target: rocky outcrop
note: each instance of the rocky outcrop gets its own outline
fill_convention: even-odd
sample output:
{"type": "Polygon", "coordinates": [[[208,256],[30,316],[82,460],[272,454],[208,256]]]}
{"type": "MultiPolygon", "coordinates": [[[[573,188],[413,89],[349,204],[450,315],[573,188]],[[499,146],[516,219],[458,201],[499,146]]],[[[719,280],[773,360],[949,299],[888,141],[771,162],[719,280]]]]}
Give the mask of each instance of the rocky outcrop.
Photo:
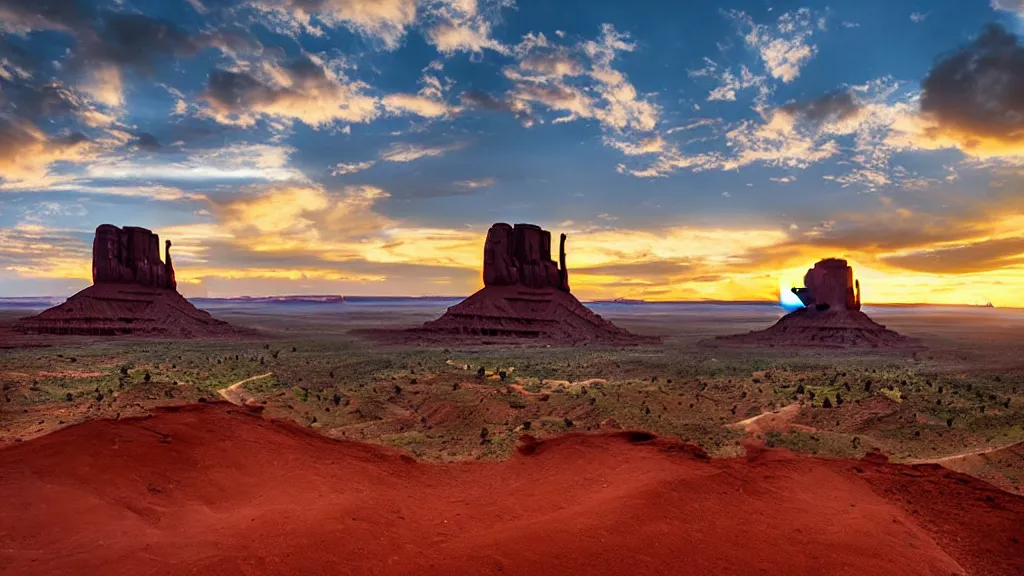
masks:
{"type": "Polygon", "coordinates": [[[170,259],[171,242],[167,241],[165,246],[166,262],[161,261],[159,239],[158,235],[147,229],[138,227],[126,227],[122,229],[109,224],[102,224],[96,230],[93,245],[93,284],[132,284],[145,287],[175,290],[176,284],[174,271],[170,259]]]}
{"type": "Polygon", "coordinates": [[[214,318],[208,313],[198,309],[176,291],[176,281],[170,255],[171,241],[165,242],[165,261],[160,260],[158,236],[145,228],[102,225],[97,228],[93,244],[93,285],[79,292],[60,305],[19,321],[15,328],[23,333],[107,336],[120,335],[136,335],[175,338],[217,337],[242,335],[246,332],[214,318]]]}
{"type": "Polygon", "coordinates": [[[774,347],[826,347],[917,348],[921,344],[875,322],[861,310],[860,286],[846,260],[831,258],[817,262],[806,274],[804,279],[805,287],[792,289],[805,306],[784,316],[775,324],[766,330],[716,338],[716,342],[729,344],[774,347]]]}
{"type": "Polygon", "coordinates": [[[656,339],[638,336],[611,323],[589,309],[570,293],[565,252],[566,236],[562,233],[559,244],[559,263],[551,259],[551,234],[535,225],[497,223],[490,228],[484,245],[483,288],[447,311],[441,318],[424,324],[422,328],[403,331],[363,331],[368,336],[397,342],[498,344],[533,342],[561,345],[585,345],[589,344],[626,345],[657,342],[656,339]]]}
{"type": "Polygon", "coordinates": [[[508,286],[519,285],[529,288],[555,288],[569,293],[568,276],[565,264],[565,234],[561,236],[559,265],[551,258],[551,233],[537,226],[530,224],[518,224],[514,226],[504,223],[496,223],[489,230],[485,241],[483,278],[485,286],[508,286]]]}
{"type": "Polygon", "coordinates": [[[859,281],[854,280],[852,268],[848,264],[846,260],[830,258],[818,262],[807,272],[804,278],[805,288],[797,288],[793,290],[806,307],[814,307],[820,310],[832,308],[844,308],[848,310],[861,310],[859,281]]]}

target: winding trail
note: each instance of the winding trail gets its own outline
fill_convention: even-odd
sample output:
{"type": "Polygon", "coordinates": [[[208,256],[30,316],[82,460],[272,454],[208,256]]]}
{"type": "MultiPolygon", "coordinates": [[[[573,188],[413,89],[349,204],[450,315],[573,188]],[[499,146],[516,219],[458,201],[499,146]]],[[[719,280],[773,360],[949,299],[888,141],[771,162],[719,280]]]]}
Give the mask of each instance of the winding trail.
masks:
{"type": "Polygon", "coordinates": [[[979,456],[995,452],[1016,446],[1018,442],[1004,445],[950,455],[938,458],[911,460],[903,462],[907,464],[940,464],[974,456],[979,456]]]}
{"type": "Polygon", "coordinates": [[[798,401],[776,410],[765,412],[729,425],[734,428],[741,429],[751,435],[763,434],[771,430],[797,429],[807,431],[814,431],[810,427],[791,423],[799,413],[802,406],[798,401]]]}
{"type": "Polygon", "coordinates": [[[245,400],[242,396],[241,387],[247,383],[257,380],[272,376],[273,372],[263,374],[244,379],[228,386],[217,391],[220,396],[229,402],[236,405],[243,405],[245,400]]]}

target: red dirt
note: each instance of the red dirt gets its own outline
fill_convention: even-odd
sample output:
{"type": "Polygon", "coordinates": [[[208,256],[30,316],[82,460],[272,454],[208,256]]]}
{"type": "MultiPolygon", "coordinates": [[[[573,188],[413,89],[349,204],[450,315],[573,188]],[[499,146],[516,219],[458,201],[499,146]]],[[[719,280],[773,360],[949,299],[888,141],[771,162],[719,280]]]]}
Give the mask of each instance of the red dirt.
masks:
{"type": "Polygon", "coordinates": [[[549,574],[980,574],[1024,574],[1024,499],[938,466],[904,467],[877,461],[820,460],[772,450],[757,451],[746,459],[709,460],[693,447],[640,434],[573,435],[523,446],[522,453],[505,462],[426,464],[375,446],[330,440],[293,425],[267,421],[224,403],[159,411],[149,419],[90,422],[0,450],[0,571],[11,574],[549,574]]]}

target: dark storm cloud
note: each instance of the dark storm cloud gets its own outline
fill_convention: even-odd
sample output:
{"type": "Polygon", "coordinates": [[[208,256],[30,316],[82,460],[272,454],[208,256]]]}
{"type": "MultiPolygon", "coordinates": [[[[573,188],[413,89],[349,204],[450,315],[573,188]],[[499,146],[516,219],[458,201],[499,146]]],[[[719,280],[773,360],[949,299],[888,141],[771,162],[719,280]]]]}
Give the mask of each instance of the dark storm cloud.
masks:
{"type": "Polygon", "coordinates": [[[214,69],[210,74],[205,96],[212,105],[222,111],[241,112],[256,106],[271,104],[280,100],[309,93],[329,92],[335,90],[336,86],[321,66],[307,57],[302,56],[281,67],[280,71],[289,78],[290,86],[286,88],[279,88],[265,83],[248,73],[214,69]]]}
{"type": "Polygon", "coordinates": [[[69,115],[78,112],[81,107],[80,100],[75,94],[58,81],[38,86],[16,80],[3,83],[3,91],[0,95],[0,105],[6,113],[28,120],[37,120],[45,117],[69,115]]]}
{"type": "Polygon", "coordinates": [[[107,62],[123,67],[130,67],[145,73],[151,73],[157,61],[162,57],[190,57],[207,48],[216,48],[225,52],[256,51],[260,44],[246,32],[239,29],[206,31],[192,34],[169,21],[138,14],[104,12],[97,30],[98,37],[87,43],[84,48],[85,59],[107,62]]]}
{"type": "Polygon", "coordinates": [[[197,40],[173,23],[148,17],[140,14],[109,13],[105,14],[101,25],[98,31],[100,40],[89,48],[87,58],[110,62],[122,66],[128,66],[151,73],[156,57],[174,55],[192,55],[200,49],[197,40]]]}
{"type": "Polygon", "coordinates": [[[142,132],[136,135],[135,145],[141,150],[153,152],[161,149],[161,145],[156,137],[152,134],[146,132],[142,132]]]}
{"type": "Polygon", "coordinates": [[[215,69],[210,74],[205,95],[207,100],[219,109],[237,112],[247,110],[251,105],[275,101],[278,92],[272,87],[263,83],[247,73],[215,69]]]}
{"type": "Polygon", "coordinates": [[[975,136],[1013,142],[1024,137],[1024,50],[1018,42],[1018,38],[997,24],[991,24],[971,43],[938,59],[922,82],[921,111],[939,123],[942,128],[955,130],[968,137],[975,136]]]}
{"type": "Polygon", "coordinates": [[[57,30],[67,32],[75,37],[77,44],[74,54],[75,67],[87,67],[99,63],[131,68],[144,73],[151,73],[159,59],[169,57],[191,57],[206,48],[215,48],[225,52],[258,51],[261,47],[259,42],[248,32],[241,28],[215,29],[194,32],[186,30],[170,21],[141,14],[110,11],[95,11],[93,2],[70,0],[0,0],[0,29],[18,32],[37,30],[57,30]]]}
{"type": "Polygon", "coordinates": [[[782,110],[812,124],[817,125],[828,122],[838,122],[849,118],[857,114],[861,107],[860,105],[849,92],[837,92],[828,93],[816,99],[799,103],[790,103],[781,107],[782,110]]]}

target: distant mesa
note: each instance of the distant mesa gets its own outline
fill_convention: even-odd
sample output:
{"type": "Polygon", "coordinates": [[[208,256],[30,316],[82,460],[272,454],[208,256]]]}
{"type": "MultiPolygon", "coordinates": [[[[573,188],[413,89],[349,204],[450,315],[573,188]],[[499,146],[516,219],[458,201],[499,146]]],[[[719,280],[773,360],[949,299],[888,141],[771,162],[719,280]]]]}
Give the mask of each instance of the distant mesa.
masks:
{"type": "Polygon", "coordinates": [[[174,270],[170,255],[171,241],[165,241],[165,258],[161,262],[159,237],[148,229],[136,227],[119,228],[108,224],[98,226],[94,237],[92,267],[93,285],[77,293],[61,304],[34,316],[22,319],[15,325],[15,329],[24,333],[90,335],[118,335],[127,334],[179,338],[232,335],[241,331],[225,322],[215,319],[208,313],[198,309],[178,293],[174,270]]]}
{"type": "Polygon", "coordinates": [[[916,341],[901,335],[875,322],[861,310],[860,284],[854,278],[852,269],[844,259],[829,258],[818,262],[804,276],[805,287],[792,289],[804,306],[784,316],[768,329],[745,334],[717,337],[716,342],[741,345],[764,346],[821,347],[856,347],[893,348],[917,345],[916,341]]]}
{"type": "Polygon", "coordinates": [[[570,293],[569,274],[566,262],[566,234],[560,236],[558,263],[551,258],[551,234],[537,225],[496,223],[488,230],[483,253],[483,288],[455,306],[450,307],[444,315],[417,328],[403,332],[401,338],[406,340],[475,343],[499,343],[535,341],[560,345],[583,345],[591,343],[618,344],[635,344],[653,340],[633,334],[611,323],[589,309],[570,293]]]}

